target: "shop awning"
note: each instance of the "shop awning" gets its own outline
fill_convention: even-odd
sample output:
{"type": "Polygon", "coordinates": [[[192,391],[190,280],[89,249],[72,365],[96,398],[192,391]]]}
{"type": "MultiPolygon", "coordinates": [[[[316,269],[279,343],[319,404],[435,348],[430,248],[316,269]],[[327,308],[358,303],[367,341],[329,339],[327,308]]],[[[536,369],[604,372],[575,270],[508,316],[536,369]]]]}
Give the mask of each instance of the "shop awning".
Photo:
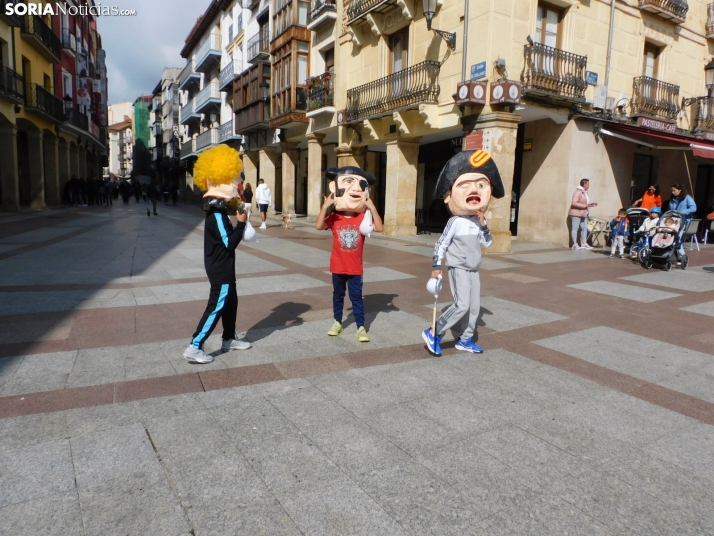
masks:
{"type": "Polygon", "coordinates": [[[662,133],[628,125],[610,124],[600,123],[596,125],[595,133],[601,135],[606,135],[627,141],[654,150],[692,150],[694,155],[703,158],[714,159],[714,144],[709,144],[703,141],[673,134],[662,133]],[[658,141],[666,141],[678,144],[674,146],[668,146],[654,145],[658,141]],[[629,137],[628,135],[637,135],[646,137],[651,143],[629,137]]]}

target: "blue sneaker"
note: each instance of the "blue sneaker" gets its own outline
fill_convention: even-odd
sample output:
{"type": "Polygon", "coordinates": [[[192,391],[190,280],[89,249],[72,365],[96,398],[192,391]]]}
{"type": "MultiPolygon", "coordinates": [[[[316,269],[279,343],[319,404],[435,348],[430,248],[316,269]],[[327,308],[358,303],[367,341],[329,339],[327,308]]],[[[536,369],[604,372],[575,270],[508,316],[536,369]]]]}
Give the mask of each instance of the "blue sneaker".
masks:
{"type": "Polygon", "coordinates": [[[422,336],[426,344],[428,351],[435,356],[439,357],[443,354],[440,347],[440,343],[442,336],[437,335],[435,338],[431,333],[431,329],[429,328],[422,333],[422,336]]]}
{"type": "Polygon", "coordinates": [[[470,340],[464,341],[460,340],[456,343],[455,348],[457,350],[470,352],[479,354],[484,352],[484,349],[474,343],[473,339],[468,339],[470,340]]]}

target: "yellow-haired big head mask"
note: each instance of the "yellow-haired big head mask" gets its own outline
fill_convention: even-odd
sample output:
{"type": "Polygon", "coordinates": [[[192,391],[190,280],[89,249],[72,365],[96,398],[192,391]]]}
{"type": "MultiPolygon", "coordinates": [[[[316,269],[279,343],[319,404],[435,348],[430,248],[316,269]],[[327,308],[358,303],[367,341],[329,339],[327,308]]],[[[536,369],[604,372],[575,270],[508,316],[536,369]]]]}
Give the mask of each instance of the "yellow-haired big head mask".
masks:
{"type": "Polygon", "coordinates": [[[204,191],[208,190],[212,186],[234,183],[239,181],[240,174],[243,168],[240,153],[236,150],[226,145],[219,145],[215,147],[205,151],[200,154],[194,166],[194,184],[204,191]]]}

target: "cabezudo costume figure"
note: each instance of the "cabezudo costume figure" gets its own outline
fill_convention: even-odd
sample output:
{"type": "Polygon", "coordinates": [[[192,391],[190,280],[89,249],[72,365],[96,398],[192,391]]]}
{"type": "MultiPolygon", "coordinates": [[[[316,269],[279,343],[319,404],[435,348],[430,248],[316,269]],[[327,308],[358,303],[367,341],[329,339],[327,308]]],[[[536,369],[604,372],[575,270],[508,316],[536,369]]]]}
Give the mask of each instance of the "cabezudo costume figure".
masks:
{"type": "Polygon", "coordinates": [[[330,195],[326,196],[316,223],[316,230],[332,230],[333,242],[330,260],[330,268],[333,284],[333,310],[335,322],[328,332],[329,336],[338,336],[344,329],[342,323],[345,293],[348,288],[357,330],[357,337],[360,342],[370,342],[365,328],[364,309],[362,293],[363,281],[363,249],[365,236],[370,236],[373,231],[382,232],[382,221],[369,195],[369,187],[376,183],[375,177],[356,166],[349,166],[338,168],[329,168],[325,173],[329,183],[330,195]]]}
{"type": "Polygon", "coordinates": [[[422,334],[429,352],[437,356],[441,355],[440,343],[445,333],[463,319],[460,337],[455,346],[457,350],[478,353],[484,352],[473,339],[480,310],[480,279],[478,271],[482,261],[481,246],[490,247],[492,239],[485,217],[491,199],[504,197],[504,189],[498,168],[489,154],[481,150],[460,152],[448,161],[438,178],[434,198],[442,197],[452,215],[435,247],[432,266],[432,279],[441,277],[444,258],[448,265],[448,275],[454,302],[441,316],[436,323],[436,333],[432,333],[432,328],[426,329],[422,334]]]}
{"type": "Polygon", "coordinates": [[[203,208],[206,212],[204,235],[204,262],[210,285],[209,299],[205,311],[191,340],[183,355],[190,363],[211,363],[215,359],[204,351],[203,345],[221,318],[223,326],[222,351],[243,350],[251,347],[251,343],[237,338],[235,330],[238,303],[235,272],[235,250],[243,237],[246,226],[247,214],[242,208],[238,190],[239,178],[242,167],[239,152],[225,145],[220,145],[201,153],[194,166],[194,184],[206,192],[203,197],[203,208]],[[232,224],[228,214],[236,214],[236,224],[232,224]]]}

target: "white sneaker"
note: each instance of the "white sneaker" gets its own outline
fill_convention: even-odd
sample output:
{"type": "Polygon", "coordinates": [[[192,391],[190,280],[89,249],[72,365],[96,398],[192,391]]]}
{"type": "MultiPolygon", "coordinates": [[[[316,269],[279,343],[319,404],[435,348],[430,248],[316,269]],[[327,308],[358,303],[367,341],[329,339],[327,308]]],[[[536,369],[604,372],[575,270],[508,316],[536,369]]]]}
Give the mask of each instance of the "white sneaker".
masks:
{"type": "Polygon", "coordinates": [[[189,345],[184,352],[183,355],[188,361],[192,363],[205,364],[211,363],[214,359],[214,357],[207,354],[201,349],[197,349],[191,345],[189,345]]]}
{"type": "Polygon", "coordinates": [[[230,340],[226,340],[222,341],[222,345],[221,348],[224,353],[231,350],[246,350],[252,347],[250,342],[244,340],[236,339],[232,339],[230,340]]]}
{"type": "Polygon", "coordinates": [[[594,248],[593,247],[586,243],[587,244],[581,244],[580,247],[582,249],[590,250],[594,248]]]}
{"type": "Polygon", "coordinates": [[[573,244],[572,249],[577,250],[578,250],[582,248],[577,244],[573,244]]]}
{"type": "Polygon", "coordinates": [[[260,229],[267,229],[267,226],[265,222],[263,222],[260,227],[260,229]]]}

